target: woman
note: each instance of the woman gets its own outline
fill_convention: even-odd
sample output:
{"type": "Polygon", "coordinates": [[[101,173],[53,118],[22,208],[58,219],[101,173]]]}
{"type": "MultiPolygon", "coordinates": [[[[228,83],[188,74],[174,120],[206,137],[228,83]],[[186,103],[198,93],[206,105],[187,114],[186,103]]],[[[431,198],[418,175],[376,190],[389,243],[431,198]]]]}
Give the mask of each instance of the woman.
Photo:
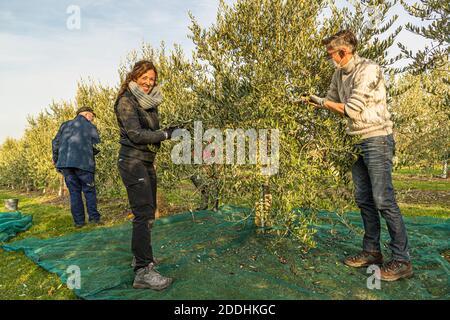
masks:
{"type": "Polygon", "coordinates": [[[156,85],[157,71],[152,62],[144,60],[137,62],[120,87],[117,99],[114,107],[120,130],[120,141],[121,147],[119,153],[118,168],[123,182],[126,188],[131,209],[134,215],[132,235],[132,251],[134,255],[134,266],[135,276],[133,288],[148,288],[156,290],[166,289],[171,283],[173,279],[162,276],[154,269],[155,261],[153,255],[151,243],[151,229],[155,218],[156,202],[156,191],[157,185],[154,164],[156,153],[161,141],[170,139],[174,128],[159,130],[158,107],[163,100],[159,89],[156,85]]]}

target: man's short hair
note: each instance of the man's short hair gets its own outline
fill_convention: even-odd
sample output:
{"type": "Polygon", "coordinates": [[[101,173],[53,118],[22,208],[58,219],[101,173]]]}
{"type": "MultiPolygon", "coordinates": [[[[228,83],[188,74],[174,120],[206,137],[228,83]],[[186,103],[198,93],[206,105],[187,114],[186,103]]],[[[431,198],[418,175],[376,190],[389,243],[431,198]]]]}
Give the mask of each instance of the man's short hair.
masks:
{"type": "Polygon", "coordinates": [[[356,50],[356,49],[358,42],[353,32],[349,30],[342,30],[340,31],[334,35],[327,38],[322,41],[322,44],[328,47],[335,48],[343,46],[345,46],[351,49],[351,50],[353,54],[356,50]]]}
{"type": "Polygon", "coordinates": [[[96,115],[91,107],[85,106],[83,106],[81,107],[76,111],[76,115],[78,115],[83,112],[89,112],[93,114],[95,117],[96,115]]]}

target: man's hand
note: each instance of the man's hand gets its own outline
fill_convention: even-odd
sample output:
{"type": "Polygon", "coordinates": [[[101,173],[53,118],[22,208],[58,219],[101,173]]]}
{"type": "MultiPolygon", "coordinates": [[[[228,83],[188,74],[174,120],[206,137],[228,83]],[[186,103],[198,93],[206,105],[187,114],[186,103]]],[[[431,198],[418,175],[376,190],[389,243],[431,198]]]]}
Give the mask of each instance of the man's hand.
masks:
{"type": "Polygon", "coordinates": [[[325,99],[317,96],[315,95],[310,95],[309,97],[309,101],[321,107],[325,107],[324,106],[325,99]]]}

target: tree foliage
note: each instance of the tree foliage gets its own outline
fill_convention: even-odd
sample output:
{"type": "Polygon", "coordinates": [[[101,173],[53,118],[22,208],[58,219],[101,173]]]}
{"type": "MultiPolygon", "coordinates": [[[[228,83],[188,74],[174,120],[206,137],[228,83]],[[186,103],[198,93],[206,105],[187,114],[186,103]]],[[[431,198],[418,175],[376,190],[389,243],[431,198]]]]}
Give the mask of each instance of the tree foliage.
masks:
{"type": "Polygon", "coordinates": [[[421,36],[426,39],[432,41],[431,47],[427,45],[424,49],[414,53],[402,44],[398,44],[402,52],[406,58],[412,59],[411,63],[407,68],[415,74],[419,74],[423,72],[435,69],[440,69],[449,72],[447,61],[450,53],[450,4],[448,1],[434,0],[421,0],[410,5],[403,0],[401,1],[406,11],[413,17],[419,18],[423,21],[430,22],[425,26],[417,26],[411,23],[406,24],[407,30],[421,36]]]}
{"type": "MultiPolygon", "coordinates": [[[[345,134],[345,120],[329,112],[293,102],[292,97],[305,93],[326,94],[333,73],[320,40],[344,28],[355,29],[362,43],[358,49],[361,55],[375,60],[386,68],[398,58],[388,59],[386,52],[392,45],[400,29],[390,31],[395,18],[386,19],[394,2],[377,0],[367,3],[351,2],[355,10],[337,8],[332,1],[280,0],[237,0],[231,7],[221,1],[215,23],[207,28],[202,28],[191,14],[190,36],[195,45],[191,58],[187,58],[178,46],[168,53],[163,44],[158,50],[145,43],[140,50],[132,50],[118,69],[121,81],[136,61],[143,58],[155,61],[165,100],[159,109],[162,126],[178,126],[189,130],[193,135],[194,121],[201,121],[204,129],[217,128],[223,132],[228,129],[280,130],[279,171],[269,176],[262,173],[263,163],[238,165],[221,163],[176,165],[171,160],[171,151],[175,142],[164,143],[157,156],[157,169],[162,185],[172,187],[195,173],[202,176],[221,204],[232,203],[266,209],[266,214],[280,234],[293,234],[307,247],[312,247],[314,230],[308,226],[315,221],[317,209],[345,211],[352,203],[349,168],[355,157],[352,138],[345,134]],[[380,7],[377,24],[367,24],[369,5],[380,7]],[[270,198],[270,206],[260,206],[260,201],[270,198]],[[301,212],[295,208],[308,208],[301,212]]],[[[75,106],[69,103],[52,104],[50,110],[30,119],[26,134],[18,141],[8,139],[0,148],[0,183],[20,187],[30,183],[35,189],[55,188],[58,177],[51,164],[51,139],[62,122],[74,116],[75,106]]],[[[109,87],[90,81],[80,81],[76,96],[77,105],[93,106],[98,116],[97,123],[102,141],[98,158],[97,184],[101,195],[124,195],[116,167],[118,144],[118,132],[113,107],[118,87],[109,87]]],[[[220,137],[214,136],[202,141],[205,147],[210,147],[220,137]]]]}

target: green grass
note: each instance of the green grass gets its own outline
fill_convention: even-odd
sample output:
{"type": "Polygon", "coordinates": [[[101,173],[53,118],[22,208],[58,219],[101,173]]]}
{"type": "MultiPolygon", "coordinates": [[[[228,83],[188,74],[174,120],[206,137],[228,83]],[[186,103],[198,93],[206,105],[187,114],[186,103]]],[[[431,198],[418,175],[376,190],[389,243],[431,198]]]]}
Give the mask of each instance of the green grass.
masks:
{"type": "MultiPolygon", "coordinates": [[[[73,292],[63,285],[57,276],[46,271],[33,262],[22,253],[11,252],[6,252],[0,248],[0,299],[16,299],[20,300],[31,299],[77,299],[73,292]]],[[[18,240],[28,237],[48,238],[70,233],[76,231],[72,225],[72,218],[69,212],[62,207],[40,204],[38,199],[22,196],[8,192],[0,191],[0,199],[13,198],[19,198],[19,206],[21,211],[26,214],[32,214],[33,218],[33,225],[28,231],[18,234],[13,240],[18,240]]]]}
{"type": "Polygon", "coordinates": [[[394,177],[393,182],[395,189],[402,190],[411,190],[434,191],[450,191],[450,180],[435,181],[437,180],[425,180],[407,179],[403,177],[394,177]]]}
{"type": "Polygon", "coordinates": [[[442,169],[439,165],[426,171],[416,168],[405,168],[395,171],[393,177],[393,182],[395,190],[401,192],[416,191],[415,195],[419,195],[422,192],[435,195],[438,200],[433,203],[412,203],[398,202],[403,215],[408,216],[429,216],[441,218],[450,218],[450,204],[448,201],[448,192],[450,192],[450,180],[431,178],[442,173],[442,169]]]}
{"type": "MultiPolygon", "coordinates": [[[[420,172],[418,169],[404,169],[395,173],[394,174],[393,182],[396,192],[406,192],[410,191],[416,197],[433,195],[437,200],[432,203],[420,203],[425,202],[423,198],[418,200],[415,199],[414,203],[402,202],[398,202],[403,215],[408,216],[431,216],[441,218],[450,218],[450,203],[449,199],[450,187],[450,180],[446,179],[432,178],[421,175],[412,176],[412,174],[420,172]]],[[[436,175],[442,173],[435,168],[433,174],[436,175]]]]}

